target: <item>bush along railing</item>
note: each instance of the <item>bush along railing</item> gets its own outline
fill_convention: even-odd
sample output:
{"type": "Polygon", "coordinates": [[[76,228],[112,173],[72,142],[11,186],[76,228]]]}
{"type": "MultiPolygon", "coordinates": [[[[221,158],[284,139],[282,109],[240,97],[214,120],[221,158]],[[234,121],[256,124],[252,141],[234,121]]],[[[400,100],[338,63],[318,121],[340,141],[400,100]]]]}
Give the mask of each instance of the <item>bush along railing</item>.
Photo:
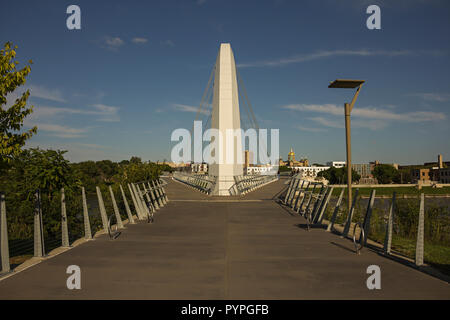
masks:
{"type": "Polygon", "coordinates": [[[242,175],[234,177],[235,183],[229,190],[231,195],[243,195],[250,192],[255,190],[274,181],[278,180],[278,175],[242,175]]]}
{"type": "Polygon", "coordinates": [[[426,263],[436,268],[445,274],[450,275],[450,201],[444,198],[434,198],[431,194],[428,198],[423,192],[419,197],[400,197],[394,191],[390,200],[383,197],[376,197],[376,189],[372,189],[369,196],[359,195],[359,189],[354,190],[351,208],[346,207],[344,199],[346,189],[332,186],[327,187],[317,182],[305,181],[295,175],[288,183],[287,192],[280,197],[280,202],[306,218],[308,229],[311,224],[319,224],[324,227],[326,222],[326,231],[339,234],[343,237],[354,241],[356,254],[359,254],[364,247],[368,245],[368,241],[371,240],[370,245],[373,249],[380,251],[387,255],[394,255],[398,258],[405,258],[417,266],[421,266],[426,263]]]}
{"type": "Polygon", "coordinates": [[[190,187],[206,194],[210,194],[214,189],[216,182],[216,177],[208,175],[200,174],[193,174],[178,172],[173,172],[173,179],[183,183],[190,187]]]}
{"type": "Polygon", "coordinates": [[[427,264],[434,267],[445,274],[450,275],[450,200],[443,198],[437,198],[422,193],[418,196],[405,198],[393,191],[391,198],[381,197],[376,197],[376,189],[371,190],[369,196],[361,195],[360,190],[354,189],[352,207],[348,209],[344,202],[345,188],[336,188],[333,196],[330,200],[331,206],[324,213],[324,219],[328,222],[327,231],[336,233],[355,242],[356,253],[367,246],[388,255],[392,255],[400,259],[405,259],[418,267],[427,264]]]}
{"type": "Polygon", "coordinates": [[[81,196],[73,190],[66,191],[63,187],[57,194],[58,198],[47,195],[43,199],[40,189],[36,190],[32,196],[33,204],[33,219],[21,226],[29,231],[29,223],[32,225],[32,237],[19,238],[15,237],[11,239],[8,236],[7,202],[6,195],[0,192],[0,243],[1,275],[11,272],[11,265],[17,265],[31,257],[45,258],[51,251],[59,247],[66,248],[71,247],[74,241],[81,238],[88,240],[93,239],[93,232],[102,231],[110,236],[112,240],[116,239],[124,227],[124,218],[130,224],[135,224],[135,218],[149,222],[154,222],[154,212],[167,204],[168,200],[164,187],[165,181],[158,179],[149,181],[127,184],[129,196],[131,197],[131,204],[128,200],[126,192],[121,184],[96,187],[97,208],[100,218],[89,209],[93,204],[95,208],[95,198],[88,199],[85,188],[81,186],[81,196]],[[59,221],[47,216],[45,210],[52,210],[59,205],[60,214],[59,221]],[[121,197],[117,202],[115,193],[120,192],[121,197]],[[102,195],[106,195],[106,206],[102,195]],[[112,212],[108,217],[107,212],[112,212]]]}

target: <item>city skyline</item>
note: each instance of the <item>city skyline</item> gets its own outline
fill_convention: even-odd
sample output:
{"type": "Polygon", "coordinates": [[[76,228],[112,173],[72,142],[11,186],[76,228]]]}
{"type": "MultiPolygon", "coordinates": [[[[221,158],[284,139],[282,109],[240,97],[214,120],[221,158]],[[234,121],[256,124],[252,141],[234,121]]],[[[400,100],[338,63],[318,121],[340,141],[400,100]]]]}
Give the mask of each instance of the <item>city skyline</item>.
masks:
{"type": "Polygon", "coordinates": [[[377,2],[381,9],[382,30],[367,30],[365,22],[368,16],[365,11],[369,3],[348,0],[338,4],[331,1],[313,2],[270,1],[256,2],[213,1],[157,2],[150,4],[138,2],[77,2],[81,9],[81,30],[68,30],[65,24],[67,3],[48,1],[33,3],[19,1],[9,4],[10,10],[1,10],[1,38],[18,45],[17,58],[23,66],[30,58],[34,61],[26,87],[31,89],[30,104],[35,105],[35,112],[25,123],[26,128],[37,124],[38,132],[26,146],[69,150],[67,157],[73,161],[110,159],[118,161],[135,156],[154,161],[170,160],[170,133],[177,128],[190,128],[217,54],[219,43],[229,42],[233,48],[237,65],[261,128],[280,128],[280,156],[284,159],[292,146],[298,157],[307,157],[312,164],[345,159],[344,103],[351,99],[352,91],[327,89],[329,82],[337,78],[360,78],[366,80],[352,114],[353,163],[364,163],[376,160],[384,163],[417,164],[434,161],[439,153],[450,160],[447,138],[450,134],[448,106],[450,101],[450,85],[446,77],[449,66],[449,45],[444,32],[450,30],[450,23],[447,18],[450,7],[445,1],[377,2]],[[22,24],[20,28],[9,28],[18,18],[22,24]],[[19,9],[27,6],[26,13],[19,9]]]}

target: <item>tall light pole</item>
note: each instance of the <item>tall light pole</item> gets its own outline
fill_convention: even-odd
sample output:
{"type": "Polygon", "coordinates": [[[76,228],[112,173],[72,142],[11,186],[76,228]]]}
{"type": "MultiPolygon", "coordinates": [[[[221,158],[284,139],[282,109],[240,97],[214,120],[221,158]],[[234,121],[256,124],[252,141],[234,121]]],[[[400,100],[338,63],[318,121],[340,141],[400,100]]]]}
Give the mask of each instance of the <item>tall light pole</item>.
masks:
{"type": "Polygon", "coordinates": [[[366,82],[363,80],[338,79],[330,83],[329,88],[357,88],[357,89],[350,104],[346,103],[344,104],[345,118],[346,140],[346,152],[347,160],[346,159],[347,172],[348,200],[348,210],[350,211],[352,203],[352,176],[351,153],[351,128],[350,115],[354,105],[358,96],[363,83],[366,82]]]}

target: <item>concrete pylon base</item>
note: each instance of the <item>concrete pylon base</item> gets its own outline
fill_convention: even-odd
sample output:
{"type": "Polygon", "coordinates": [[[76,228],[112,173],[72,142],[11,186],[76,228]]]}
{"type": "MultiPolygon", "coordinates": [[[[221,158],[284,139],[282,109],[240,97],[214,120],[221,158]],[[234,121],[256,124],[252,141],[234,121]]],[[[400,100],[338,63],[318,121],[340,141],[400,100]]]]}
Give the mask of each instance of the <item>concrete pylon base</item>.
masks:
{"type": "Polygon", "coordinates": [[[215,186],[211,194],[211,195],[224,196],[231,196],[230,189],[235,183],[234,177],[232,176],[218,176],[216,182],[215,186]]]}

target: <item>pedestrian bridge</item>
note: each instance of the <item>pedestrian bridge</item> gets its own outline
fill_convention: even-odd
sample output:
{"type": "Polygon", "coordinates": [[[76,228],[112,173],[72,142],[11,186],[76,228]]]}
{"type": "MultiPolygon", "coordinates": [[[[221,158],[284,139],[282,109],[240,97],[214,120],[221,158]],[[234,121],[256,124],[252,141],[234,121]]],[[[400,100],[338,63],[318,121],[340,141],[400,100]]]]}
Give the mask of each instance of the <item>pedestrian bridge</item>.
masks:
{"type": "Polygon", "coordinates": [[[275,201],[287,192],[287,178],[282,178],[245,195],[228,197],[210,196],[193,189],[180,182],[165,178],[168,183],[165,187],[169,202],[154,215],[154,223],[139,221],[135,224],[126,224],[120,235],[113,240],[105,233],[51,257],[41,258],[39,263],[7,275],[0,282],[0,299],[450,299],[450,288],[448,283],[382,255],[374,249],[364,248],[360,255],[355,254],[353,242],[321,228],[313,228],[307,232],[305,218],[275,201]],[[71,265],[78,265],[81,270],[81,290],[69,290],[66,285],[68,275],[65,270],[71,265]],[[366,283],[368,277],[367,268],[371,265],[378,265],[381,271],[381,290],[369,290],[366,283]]]}

